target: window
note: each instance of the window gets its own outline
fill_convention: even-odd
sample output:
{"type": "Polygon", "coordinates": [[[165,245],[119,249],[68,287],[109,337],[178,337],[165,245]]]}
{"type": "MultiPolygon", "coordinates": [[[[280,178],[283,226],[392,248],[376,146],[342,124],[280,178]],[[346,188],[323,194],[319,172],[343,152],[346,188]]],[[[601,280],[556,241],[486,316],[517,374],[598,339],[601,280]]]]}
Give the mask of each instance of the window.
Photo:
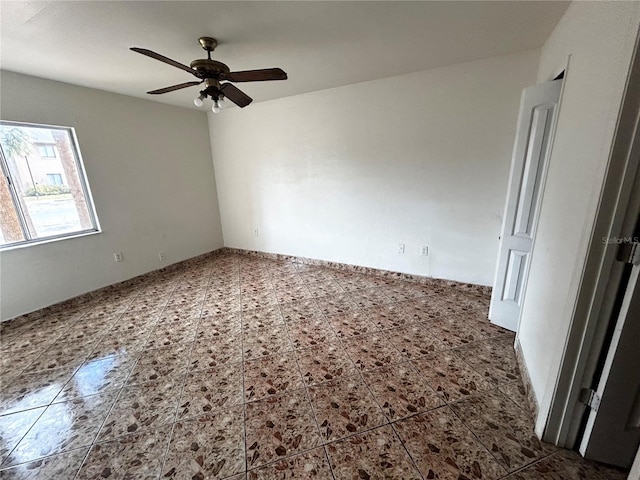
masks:
{"type": "Polygon", "coordinates": [[[40,154],[40,156],[43,157],[55,158],[56,156],[54,148],[52,145],[41,145],[38,147],[40,154]]]}
{"type": "Polygon", "coordinates": [[[47,126],[0,121],[0,168],[3,174],[0,180],[0,248],[43,241],[99,231],[98,225],[83,168],[74,130],[67,127],[47,126]]]}
{"type": "Polygon", "coordinates": [[[55,173],[53,174],[47,174],[48,184],[51,185],[62,185],[63,183],[62,175],[60,174],[55,173]]]}

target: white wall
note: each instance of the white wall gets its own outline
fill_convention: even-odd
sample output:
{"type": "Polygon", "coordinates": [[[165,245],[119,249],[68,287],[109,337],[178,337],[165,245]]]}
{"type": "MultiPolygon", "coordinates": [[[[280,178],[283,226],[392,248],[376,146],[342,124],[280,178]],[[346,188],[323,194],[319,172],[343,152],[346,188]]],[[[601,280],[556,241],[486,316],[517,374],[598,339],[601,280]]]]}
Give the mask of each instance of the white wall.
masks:
{"type": "Polygon", "coordinates": [[[210,114],[210,127],[225,246],[300,256],[488,285],[492,284],[520,95],[523,87],[534,83],[540,53],[536,50],[306,94],[224,111],[218,115],[210,114]],[[429,257],[419,257],[420,245],[429,245],[429,257]],[[407,245],[404,256],[397,253],[399,241],[407,245]]]}
{"type": "Polygon", "coordinates": [[[1,119],[75,127],[96,209],[103,233],[0,252],[0,313],[3,320],[106,286],[221,247],[222,237],[206,115],[201,112],[7,72],[1,72],[1,119]],[[115,264],[112,253],[122,251],[125,261],[115,264]],[[167,252],[167,262],[160,263],[158,251],[167,252]]]}
{"type": "Polygon", "coordinates": [[[541,434],[546,421],[575,304],[581,276],[606,170],[615,127],[640,18],[640,2],[573,2],[542,49],[538,80],[544,81],[554,77],[571,56],[560,107],[556,135],[551,156],[529,276],[518,337],[535,394],[540,405],[537,432],[541,434]]]}

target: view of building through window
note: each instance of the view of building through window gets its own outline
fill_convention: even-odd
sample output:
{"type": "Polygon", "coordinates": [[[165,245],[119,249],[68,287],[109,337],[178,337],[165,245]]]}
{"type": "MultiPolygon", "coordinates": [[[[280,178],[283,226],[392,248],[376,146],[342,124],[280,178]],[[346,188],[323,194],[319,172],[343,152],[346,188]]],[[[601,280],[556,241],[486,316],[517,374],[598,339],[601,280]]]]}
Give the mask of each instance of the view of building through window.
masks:
{"type": "Polygon", "coordinates": [[[71,128],[19,124],[10,122],[0,122],[0,145],[1,159],[0,164],[4,178],[0,182],[0,245],[4,246],[98,230],[97,226],[73,132],[71,128]]]}

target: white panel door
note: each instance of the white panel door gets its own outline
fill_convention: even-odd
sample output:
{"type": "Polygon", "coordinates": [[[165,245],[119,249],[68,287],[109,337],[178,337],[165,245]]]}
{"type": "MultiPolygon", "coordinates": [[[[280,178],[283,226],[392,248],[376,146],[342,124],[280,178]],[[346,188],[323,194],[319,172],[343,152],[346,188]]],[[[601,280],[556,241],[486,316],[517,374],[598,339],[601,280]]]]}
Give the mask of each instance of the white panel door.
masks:
{"type": "Polygon", "coordinates": [[[550,148],[550,142],[555,126],[556,113],[563,80],[554,81],[525,88],[522,94],[504,216],[496,271],[489,314],[491,322],[514,331],[517,327],[521,307],[524,296],[524,290],[533,243],[537,212],[540,203],[541,185],[550,148]]]}

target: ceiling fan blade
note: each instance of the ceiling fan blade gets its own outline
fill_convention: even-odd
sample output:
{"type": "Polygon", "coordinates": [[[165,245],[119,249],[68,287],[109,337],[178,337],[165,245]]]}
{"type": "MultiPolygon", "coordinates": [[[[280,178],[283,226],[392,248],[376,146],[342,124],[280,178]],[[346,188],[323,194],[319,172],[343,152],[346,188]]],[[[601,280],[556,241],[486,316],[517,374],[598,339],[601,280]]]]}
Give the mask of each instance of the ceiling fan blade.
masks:
{"type": "Polygon", "coordinates": [[[182,64],[169,58],[157,53],[147,49],[133,47],[129,49],[131,50],[162,62],[173,66],[188,72],[198,77],[200,74],[195,70],[188,66],[182,64]]]}
{"type": "Polygon", "coordinates": [[[162,94],[189,87],[192,86],[198,85],[202,83],[202,81],[198,82],[199,81],[193,81],[191,82],[187,82],[167,87],[147,92],[149,94],[162,94]]]}
{"type": "Polygon", "coordinates": [[[248,105],[252,102],[252,98],[251,98],[239,89],[233,85],[229,83],[225,83],[220,87],[220,91],[224,94],[224,96],[240,107],[242,108],[248,105]]]}
{"type": "Polygon", "coordinates": [[[288,78],[286,72],[279,68],[271,68],[269,69],[251,70],[247,71],[231,72],[224,74],[224,79],[234,82],[270,81],[271,80],[285,80],[288,78]]]}

